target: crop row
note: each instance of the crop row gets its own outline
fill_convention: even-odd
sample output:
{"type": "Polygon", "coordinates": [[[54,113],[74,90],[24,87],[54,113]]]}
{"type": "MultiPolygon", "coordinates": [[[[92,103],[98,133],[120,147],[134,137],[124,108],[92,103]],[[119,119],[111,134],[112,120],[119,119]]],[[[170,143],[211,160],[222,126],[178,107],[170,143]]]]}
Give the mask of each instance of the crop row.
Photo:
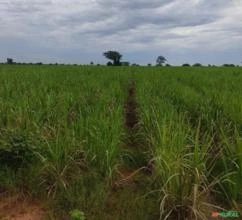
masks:
{"type": "Polygon", "coordinates": [[[140,105],[140,109],[143,129],[143,134],[149,144],[149,148],[153,159],[157,185],[154,191],[160,193],[160,215],[161,219],[179,219],[192,218],[207,219],[213,210],[231,208],[241,210],[242,188],[241,182],[242,178],[242,156],[241,125],[239,115],[241,116],[241,101],[239,101],[238,93],[242,89],[234,89],[230,82],[241,81],[241,75],[237,74],[233,76],[220,73],[200,74],[195,72],[183,73],[177,71],[168,73],[137,74],[138,88],[138,101],[140,105]]]}
{"type": "Polygon", "coordinates": [[[66,67],[55,67],[3,66],[0,70],[0,148],[0,168],[1,191],[19,188],[27,190],[40,198],[50,197],[59,216],[77,208],[87,214],[88,219],[110,219],[115,215],[122,219],[152,219],[158,216],[162,219],[209,218],[212,212],[231,208],[241,211],[242,167],[242,158],[241,121],[242,105],[240,97],[242,76],[240,70],[225,69],[181,68],[148,68],[66,67]],[[139,129],[131,136],[125,128],[125,105],[128,98],[128,87],[131,81],[135,81],[139,120],[139,129]],[[133,169],[129,162],[136,163],[135,169],[148,164],[151,175],[140,175],[134,188],[129,186],[115,194],[112,188],[119,175],[123,176],[122,167],[133,169]],[[138,138],[137,150],[131,151],[125,146],[129,136],[138,138]],[[118,214],[115,210],[121,210],[118,214]]]}

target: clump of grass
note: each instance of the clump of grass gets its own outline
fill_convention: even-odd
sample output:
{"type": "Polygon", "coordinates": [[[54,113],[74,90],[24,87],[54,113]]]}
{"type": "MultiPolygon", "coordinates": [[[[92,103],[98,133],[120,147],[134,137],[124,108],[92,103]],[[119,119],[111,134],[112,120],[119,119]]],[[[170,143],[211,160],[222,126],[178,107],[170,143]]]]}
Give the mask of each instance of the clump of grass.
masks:
{"type": "Polygon", "coordinates": [[[209,201],[210,194],[214,189],[215,181],[208,182],[208,178],[210,171],[210,167],[207,166],[208,153],[211,146],[211,140],[208,139],[206,143],[201,144],[199,141],[199,135],[200,131],[198,126],[196,134],[193,133],[193,132],[185,122],[184,118],[180,117],[175,120],[171,118],[163,120],[163,122],[160,126],[157,122],[153,128],[153,129],[159,132],[159,137],[153,138],[153,144],[154,150],[153,154],[154,158],[153,160],[157,185],[157,189],[160,194],[160,219],[168,219],[172,217],[179,219],[191,218],[192,219],[206,219],[208,215],[206,210],[211,209],[216,206],[209,201]]]}
{"type": "Polygon", "coordinates": [[[70,216],[71,214],[71,220],[85,220],[86,218],[85,219],[85,214],[81,211],[76,209],[76,210],[71,211],[70,216]]]}
{"type": "Polygon", "coordinates": [[[36,147],[34,146],[32,141],[29,137],[25,135],[10,133],[2,132],[1,138],[0,153],[0,162],[3,167],[8,168],[16,172],[21,168],[25,168],[29,166],[34,162],[35,158],[34,152],[36,151],[36,147]],[[5,135],[2,133],[6,133],[5,135]]]}

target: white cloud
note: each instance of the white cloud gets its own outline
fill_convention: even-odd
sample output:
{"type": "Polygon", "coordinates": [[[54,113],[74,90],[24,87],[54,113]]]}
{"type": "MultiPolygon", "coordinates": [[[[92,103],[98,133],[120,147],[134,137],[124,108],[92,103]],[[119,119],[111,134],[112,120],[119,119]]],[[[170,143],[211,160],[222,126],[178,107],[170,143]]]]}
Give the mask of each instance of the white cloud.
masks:
{"type": "MultiPolygon", "coordinates": [[[[242,49],[241,41],[242,31],[242,0],[149,0],[121,0],[119,1],[109,0],[19,0],[0,0],[0,25],[1,29],[0,36],[0,45],[1,39],[9,39],[9,44],[11,44],[11,39],[29,41],[33,47],[40,48],[78,49],[88,52],[93,53],[102,51],[109,48],[116,49],[129,53],[134,52],[149,52],[161,50],[170,51],[182,50],[207,51],[215,50],[219,51],[233,49],[238,47],[242,49]]],[[[1,55],[7,51],[0,51],[1,55]]]]}

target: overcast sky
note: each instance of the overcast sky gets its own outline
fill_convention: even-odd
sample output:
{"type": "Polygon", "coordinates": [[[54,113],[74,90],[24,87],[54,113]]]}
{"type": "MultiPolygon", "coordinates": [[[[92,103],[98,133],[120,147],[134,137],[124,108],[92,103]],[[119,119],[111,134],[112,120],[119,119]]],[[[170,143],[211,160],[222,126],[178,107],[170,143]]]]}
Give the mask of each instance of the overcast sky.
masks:
{"type": "Polygon", "coordinates": [[[178,65],[186,62],[191,63],[199,62],[205,64],[241,63],[242,59],[242,0],[0,0],[0,61],[4,62],[8,56],[19,62],[41,62],[48,63],[53,62],[76,63],[107,63],[102,53],[107,50],[116,50],[123,54],[123,60],[141,64],[154,63],[157,56],[161,55],[165,56],[170,64],[178,65]]]}

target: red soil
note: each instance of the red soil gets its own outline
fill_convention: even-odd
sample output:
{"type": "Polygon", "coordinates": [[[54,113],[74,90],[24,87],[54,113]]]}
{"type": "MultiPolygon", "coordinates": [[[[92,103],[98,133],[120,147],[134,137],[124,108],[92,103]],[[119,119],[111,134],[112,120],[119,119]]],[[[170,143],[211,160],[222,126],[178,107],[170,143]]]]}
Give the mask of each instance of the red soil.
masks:
{"type": "Polygon", "coordinates": [[[0,194],[0,219],[3,220],[43,220],[45,215],[45,212],[43,208],[37,203],[33,201],[29,198],[26,196],[18,194],[14,195],[6,195],[0,194]]]}

